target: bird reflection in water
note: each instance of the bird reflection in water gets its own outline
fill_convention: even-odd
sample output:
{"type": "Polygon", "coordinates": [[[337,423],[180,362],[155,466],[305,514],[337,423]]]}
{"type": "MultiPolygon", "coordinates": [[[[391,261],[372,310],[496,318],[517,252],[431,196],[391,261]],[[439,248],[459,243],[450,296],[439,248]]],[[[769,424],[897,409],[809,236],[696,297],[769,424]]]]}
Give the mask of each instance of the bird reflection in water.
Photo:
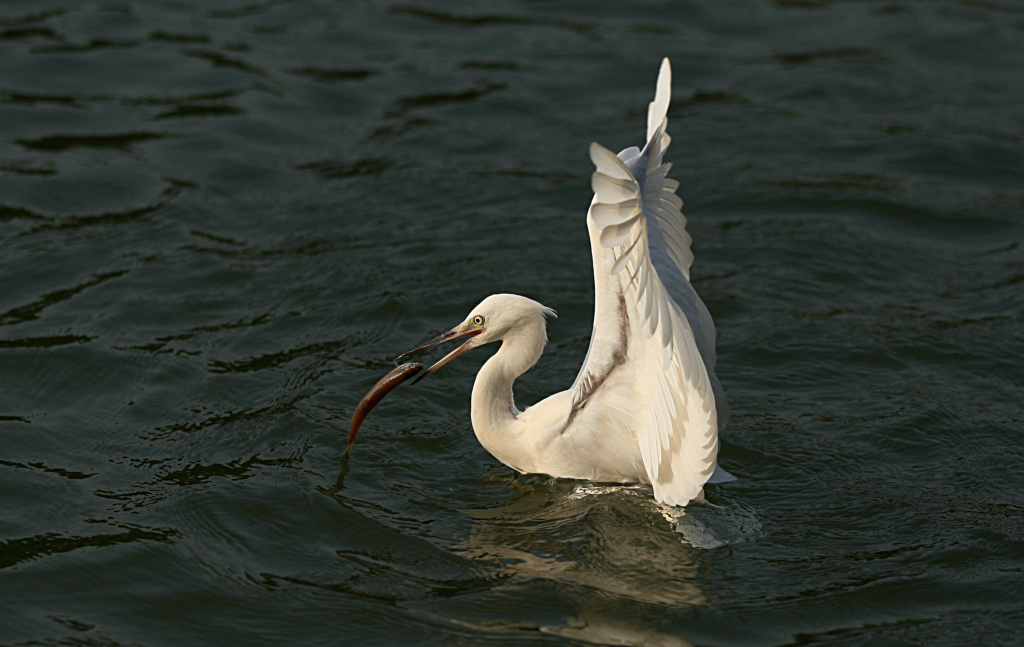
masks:
{"type": "Polygon", "coordinates": [[[564,619],[566,623],[537,626],[540,631],[600,644],[643,645],[688,645],[692,644],[666,627],[660,629],[647,618],[623,610],[663,605],[679,608],[707,605],[708,596],[700,576],[701,550],[685,542],[661,513],[671,508],[651,500],[650,488],[561,481],[535,476],[513,478],[509,500],[502,506],[462,510],[475,521],[467,541],[455,549],[462,555],[493,566],[500,576],[490,594],[498,598],[536,580],[547,580],[559,585],[560,590],[579,594],[574,596],[575,616],[564,619]]]}
{"type": "MultiPolygon", "coordinates": [[[[667,622],[663,609],[668,607],[684,613],[686,608],[706,606],[713,595],[706,572],[705,557],[709,549],[749,539],[761,530],[753,514],[731,501],[675,507],[653,501],[648,485],[629,486],[565,480],[533,475],[492,478],[480,485],[479,506],[459,510],[473,522],[463,541],[446,549],[485,569],[486,590],[474,589],[469,601],[459,603],[463,611],[443,613],[446,621],[487,633],[539,631],[597,644],[642,645],[690,645],[667,622]],[[525,590],[542,592],[555,588],[562,620],[524,620],[522,608],[509,609],[509,600],[522,599],[525,590]]],[[[349,473],[347,457],[342,460],[339,477],[327,493],[349,512],[359,508],[345,494],[345,478],[349,473]]]]}

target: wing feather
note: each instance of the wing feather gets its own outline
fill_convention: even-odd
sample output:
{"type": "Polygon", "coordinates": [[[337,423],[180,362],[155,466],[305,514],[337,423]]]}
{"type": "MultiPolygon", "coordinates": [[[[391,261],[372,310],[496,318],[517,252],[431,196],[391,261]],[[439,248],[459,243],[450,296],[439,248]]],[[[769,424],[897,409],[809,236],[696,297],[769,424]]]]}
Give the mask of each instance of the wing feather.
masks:
{"type": "Polygon", "coordinates": [[[636,223],[640,220],[638,217],[619,224],[606,226],[602,231],[601,236],[601,243],[606,247],[615,247],[625,245],[632,237],[636,223]]]}
{"type": "Polygon", "coordinates": [[[596,168],[598,173],[602,174],[614,179],[630,182],[638,189],[639,187],[632,173],[626,165],[611,151],[599,145],[592,144],[590,150],[591,158],[596,168]]]}
{"type": "MultiPolygon", "coordinates": [[[[641,242],[642,238],[643,237],[637,236],[621,254],[616,259],[610,271],[611,276],[617,276],[628,263],[631,258],[631,253],[636,245],[641,242]]],[[[632,280],[632,275],[629,279],[632,280]]]]}
{"type": "Polygon", "coordinates": [[[656,86],[655,99],[649,105],[646,137],[649,142],[652,138],[655,132],[666,118],[671,96],[671,71],[669,62],[667,58],[662,61],[656,86]]]}
{"type": "Polygon", "coordinates": [[[630,222],[636,217],[638,217],[641,211],[639,198],[636,197],[612,204],[602,203],[595,204],[591,210],[591,214],[596,224],[603,229],[612,225],[617,225],[630,222]]]}
{"type": "Polygon", "coordinates": [[[592,176],[592,181],[591,185],[597,199],[601,203],[617,203],[627,199],[635,195],[636,189],[636,182],[631,179],[627,180],[615,178],[600,172],[595,172],[592,176]]]}

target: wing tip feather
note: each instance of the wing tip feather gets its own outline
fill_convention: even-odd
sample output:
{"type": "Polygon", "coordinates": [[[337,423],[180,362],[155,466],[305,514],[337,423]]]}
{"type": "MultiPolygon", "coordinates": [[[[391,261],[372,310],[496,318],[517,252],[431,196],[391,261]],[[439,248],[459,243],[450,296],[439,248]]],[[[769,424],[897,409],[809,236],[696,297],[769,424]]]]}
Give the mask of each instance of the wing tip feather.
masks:
{"type": "Polygon", "coordinates": [[[647,130],[647,140],[650,141],[666,118],[671,96],[671,66],[669,60],[666,56],[661,63],[656,86],[655,99],[649,104],[647,130]]]}

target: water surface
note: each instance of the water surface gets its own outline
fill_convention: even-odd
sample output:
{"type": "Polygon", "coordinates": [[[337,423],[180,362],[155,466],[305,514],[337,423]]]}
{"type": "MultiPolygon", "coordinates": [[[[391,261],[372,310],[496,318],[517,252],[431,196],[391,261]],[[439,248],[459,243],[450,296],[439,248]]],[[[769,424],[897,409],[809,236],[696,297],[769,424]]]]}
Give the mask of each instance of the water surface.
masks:
{"type": "Polygon", "coordinates": [[[0,16],[0,644],[233,644],[1021,644],[1024,621],[1024,368],[1024,10],[1010,2],[533,2],[85,2],[5,1],[0,16]],[[590,141],[618,149],[639,143],[661,57],[674,63],[671,160],[695,243],[694,282],[719,325],[719,372],[733,411],[719,458],[741,480],[708,489],[709,504],[672,515],[641,488],[614,488],[510,473],[476,443],[467,416],[472,377],[489,352],[473,352],[417,387],[397,390],[367,420],[346,473],[338,461],[354,405],[401,351],[454,324],[490,292],[518,292],[558,309],[546,355],[516,389],[521,407],[570,384],[586,352],[594,300],[584,213],[589,203],[590,141]]]}

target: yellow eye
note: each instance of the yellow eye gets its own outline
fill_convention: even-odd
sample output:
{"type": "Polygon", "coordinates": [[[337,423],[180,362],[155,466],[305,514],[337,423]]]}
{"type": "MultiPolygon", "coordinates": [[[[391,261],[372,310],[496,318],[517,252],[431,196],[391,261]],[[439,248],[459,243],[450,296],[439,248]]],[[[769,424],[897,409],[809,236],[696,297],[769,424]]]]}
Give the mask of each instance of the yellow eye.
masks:
{"type": "Polygon", "coordinates": [[[479,315],[472,317],[472,323],[477,326],[482,326],[484,322],[484,317],[479,315]]]}

